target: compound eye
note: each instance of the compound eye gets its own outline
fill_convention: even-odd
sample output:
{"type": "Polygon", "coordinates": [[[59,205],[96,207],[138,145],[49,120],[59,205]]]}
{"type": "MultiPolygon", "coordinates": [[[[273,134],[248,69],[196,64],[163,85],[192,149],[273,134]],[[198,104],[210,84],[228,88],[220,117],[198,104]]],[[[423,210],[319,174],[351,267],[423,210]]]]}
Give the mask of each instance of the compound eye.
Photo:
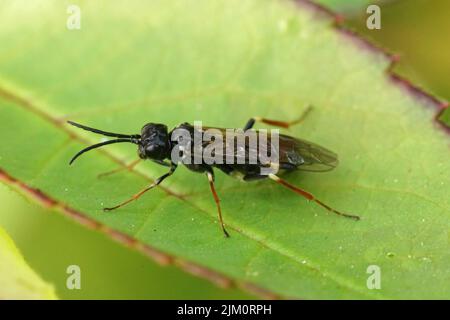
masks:
{"type": "Polygon", "coordinates": [[[152,159],[160,159],[164,158],[164,148],[162,145],[155,143],[151,143],[146,146],[145,149],[146,156],[152,159]]]}
{"type": "Polygon", "coordinates": [[[147,153],[151,154],[157,150],[157,146],[153,144],[149,144],[146,148],[147,153]]]}
{"type": "Polygon", "coordinates": [[[143,141],[147,144],[153,143],[151,142],[154,141],[157,136],[157,133],[155,132],[152,133],[143,141]]]}

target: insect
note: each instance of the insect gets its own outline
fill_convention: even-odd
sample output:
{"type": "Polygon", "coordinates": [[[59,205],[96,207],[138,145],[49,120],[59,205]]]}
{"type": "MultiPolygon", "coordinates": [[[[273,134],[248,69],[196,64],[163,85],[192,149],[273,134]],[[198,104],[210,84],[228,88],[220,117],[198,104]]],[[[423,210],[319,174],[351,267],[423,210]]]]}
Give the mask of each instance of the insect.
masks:
{"type": "MultiPolygon", "coordinates": [[[[170,139],[175,129],[182,129],[188,132],[190,136],[194,136],[196,128],[188,123],[184,123],[169,131],[167,125],[155,123],[147,123],[142,129],[140,134],[134,134],[130,135],[108,132],[85,126],[68,120],[69,124],[82,129],[116,139],[110,140],[92,145],[80,151],[70,160],[70,165],[80,156],[86,152],[106,145],[118,143],[132,143],[138,146],[139,159],[128,166],[129,170],[141,160],[150,160],[160,165],[168,167],[169,171],[158,178],[151,184],[137,193],[127,200],[113,207],[103,208],[106,212],[122,207],[139,198],[145,193],[157,186],[174,173],[179,163],[172,160],[172,150],[179,145],[180,141],[170,139]]],[[[312,194],[287,182],[274,173],[261,174],[261,169],[268,166],[259,162],[255,164],[223,163],[208,164],[203,158],[201,163],[183,163],[188,169],[194,172],[206,174],[213,197],[217,208],[220,225],[225,236],[230,237],[223,221],[219,198],[214,185],[215,177],[213,168],[217,168],[228,175],[240,175],[243,181],[264,179],[268,178],[300,195],[305,198],[338,215],[356,220],[360,220],[359,216],[341,212],[324,203],[312,194]]],[[[331,151],[314,143],[286,135],[280,133],[278,148],[278,170],[289,172],[298,170],[318,172],[328,171],[334,169],[338,163],[337,155],[331,151]]],[[[258,117],[251,118],[244,127],[242,132],[247,133],[251,131],[258,133],[253,127],[256,122],[286,128],[301,122],[310,109],[309,107],[298,120],[289,122],[274,120],[258,117]]],[[[237,148],[228,148],[224,145],[225,153],[232,157],[237,157],[237,148]]],[[[251,151],[249,143],[245,139],[244,156],[247,157],[251,151]]],[[[224,133],[226,129],[212,128],[224,133]]],[[[110,174],[128,167],[106,173],[110,174]]],[[[267,149],[271,141],[267,141],[267,149]]]]}

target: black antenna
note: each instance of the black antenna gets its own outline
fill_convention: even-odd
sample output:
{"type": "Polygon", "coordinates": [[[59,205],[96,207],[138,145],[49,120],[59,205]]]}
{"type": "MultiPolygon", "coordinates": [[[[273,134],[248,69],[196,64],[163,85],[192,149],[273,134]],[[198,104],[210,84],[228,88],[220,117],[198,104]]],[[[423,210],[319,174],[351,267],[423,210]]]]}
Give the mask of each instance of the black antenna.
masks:
{"type": "Polygon", "coordinates": [[[127,135],[114,133],[108,132],[93,128],[89,127],[76,123],[72,121],[66,121],[70,124],[76,127],[83,129],[87,131],[93,132],[95,133],[105,135],[103,136],[122,138],[133,138],[138,139],[142,136],[138,135],[127,135]]]}
{"type": "Polygon", "coordinates": [[[120,139],[115,139],[92,145],[80,151],[71,159],[69,163],[70,165],[80,156],[84,153],[93,149],[98,148],[102,146],[117,143],[121,143],[126,142],[130,143],[139,144],[139,140],[141,136],[137,134],[133,135],[127,135],[108,132],[89,127],[70,121],[66,121],[70,124],[76,127],[92,132],[106,136],[119,138],[120,139]]]}
{"type": "Polygon", "coordinates": [[[69,163],[70,165],[80,156],[84,153],[93,149],[98,148],[105,145],[124,142],[133,143],[137,144],[138,142],[136,140],[128,139],[116,139],[114,140],[106,141],[104,142],[92,145],[80,151],[71,159],[69,163]]]}

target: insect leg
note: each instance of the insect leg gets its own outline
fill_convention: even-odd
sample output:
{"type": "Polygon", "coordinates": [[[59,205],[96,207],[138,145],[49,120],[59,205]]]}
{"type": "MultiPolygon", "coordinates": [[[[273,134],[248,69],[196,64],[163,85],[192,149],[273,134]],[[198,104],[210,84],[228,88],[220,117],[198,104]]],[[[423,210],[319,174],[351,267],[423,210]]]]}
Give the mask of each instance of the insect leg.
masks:
{"type": "Polygon", "coordinates": [[[176,164],[172,164],[172,165],[169,172],[163,175],[157,179],[149,186],[139,192],[131,197],[131,198],[113,207],[102,209],[105,211],[109,211],[120,208],[121,207],[135,200],[136,200],[143,195],[143,194],[157,186],[165,179],[170,176],[174,173],[177,167],[176,164]]]}
{"type": "Polygon", "coordinates": [[[129,171],[133,169],[142,159],[138,159],[131,162],[131,163],[125,166],[120,167],[114,170],[102,173],[97,176],[99,178],[103,178],[110,175],[120,172],[124,170],[128,170],[129,171]]]}
{"type": "Polygon", "coordinates": [[[220,200],[215,189],[214,184],[214,173],[212,169],[211,169],[206,172],[209,182],[211,191],[215,200],[218,212],[219,220],[221,224],[221,227],[226,237],[229,237],[229,235],[225,228],[222,217],[222,214],[220,204],[220,200]]]}
{"type": "Polygon", "coordinates": [[[244,128],[244,132],[245,131],[252,128],[256,122],[261,122],[269,125],[276,126],[284,128],[288,128],[301,122],[305,119],[308,114],[312,109],[312,107],[308,106],[306,110],[303,112],[299,118],[293,121],[281,121],[268,119],[260,117],[254,117],[249,120],[248,121],[244,128]]]}
{"type": "Polygon", "coordinates": [[[278,183],[286,187],[307,199],[315,202],[326,209],[338,215],[342,216],[356,220],[358,220],[361,218],[359,216],[343,213],[327,205],[318,199],[316,199],[314,195],[291,184],[273,174],[269,174],[268,176],[273,180],[278,183]]]}
{"type": "Polygon", "coordinates": [[[154,162],[160,165],[167,167],[171,167],[172,165],[170,161],[160,160],[156,160],[150,159],[154,162]]]}

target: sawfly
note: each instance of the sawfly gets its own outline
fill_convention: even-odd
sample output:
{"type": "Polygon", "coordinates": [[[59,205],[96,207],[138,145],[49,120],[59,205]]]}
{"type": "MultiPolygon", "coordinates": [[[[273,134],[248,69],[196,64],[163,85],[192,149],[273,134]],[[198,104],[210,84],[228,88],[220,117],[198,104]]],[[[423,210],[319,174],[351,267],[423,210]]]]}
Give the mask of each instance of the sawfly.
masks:
{"type": "MultiPolygon", "coordinates": [[[[209,158],[202,157],[200,162],[195,160],[192,144],[183,150],[188,152],[188,161],[181,161],[189,170],[206,175],[208,180],[212,195],[215,201],[222,230],[227,238],[229,235],[224,224],[218,195],[214,185],[214,167],[231,176],[239,176],[244,181],[270,179],[328,210],[338,215],[356,220],[360,220],[358,216],[341,212],[324,203],[312,194],[284,180],[276,173],[262,173],[262,169],[272,168],[277,172],[292,172],[298,170],[316,172],[328,171],[334,169],[338,163],[337,154],[321,146],[305,140],[282,134],[278,135],[278,148],[270,152],[277,155],[277,163],[264,163],[258,160],[252,163],[246,162],[252,153],[259,155],[263,150],[267,151],[273,147],[273,139],[268,139],[262,147],[260,142],[256,147],[251,145],[245,137],[243,146],[237,146],[234,142],[243,136],[247,136],[252,133],[257,134],[261,131],[253,129],[254,123],[259,122],[278,127],[287,128],[302,121],[304,116],[310,111],[309,107],[298,120],[289,122],[274,120],[258,117],[251,118],[241,130],[236,132],[231,144],[228,140],[222,140],[223,148],[221,153],[212,155],[225,161],[211,162],[209,158]]],[[[104,131],[68,121],[69,124],[82,129],[116,139],[110,140],[92,145],[80,151],[70,161],[70,165],[80,156],[86,152],[106,145],[118,143],[131,143],[137,145],[139,159],[125,168],[131,168],[141,160],[150,160],[160,165],[168,167],[168,172],[156,179],[153,183],[118,205],[103,209],[107,211],[115,210],[139,198],[145,193],[158,185],[175,172],[180,161],[173,161],[174,148],[180,149],[181,139],[173,139],[174,133],[181,130],[187,134],[187,138],[194,140],[196,135],[203,134],[207,130],[213,130],[224,135],[227,133],[226,129],[211,127],[199,129],[188,123],[183,123],[169,131],[167,125],[155,123],[147,123],[141,130],[141,134],[121,134],[104,131]]],[[[201,148],[206,148],[210,143],[201,142],[201,148]]],[[[106,173],[109,174],[124,168],[106,173]]],[[[186,160],[186,154],[182,159],[186,160]]]]}

